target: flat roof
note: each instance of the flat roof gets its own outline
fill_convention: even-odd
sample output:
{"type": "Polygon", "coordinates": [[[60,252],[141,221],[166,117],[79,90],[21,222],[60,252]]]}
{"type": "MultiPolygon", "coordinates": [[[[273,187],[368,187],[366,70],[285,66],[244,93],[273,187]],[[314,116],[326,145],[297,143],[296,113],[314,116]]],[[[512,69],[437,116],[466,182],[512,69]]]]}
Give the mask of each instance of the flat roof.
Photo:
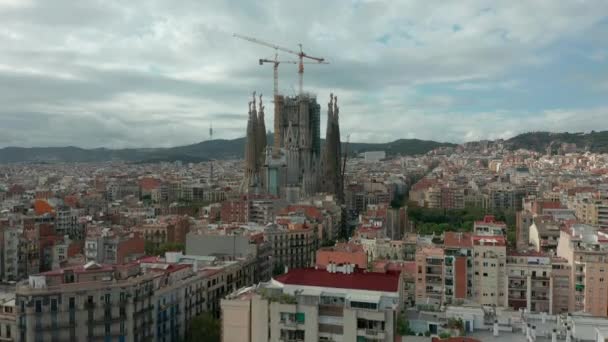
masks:
{"type": "Polygon", "coordinates": [[[390,271],[386,273],[367,272],[360,270],[355,270],[352,274],[336,273],[330,273],[325,270],[310,268],[291,269],[288,273],[275,277],[275,280],[283,284],[294,285],[323,287],[347,289],[375,291],[392,292],[397,292],[399,287],[399,272],[390,271]]]}

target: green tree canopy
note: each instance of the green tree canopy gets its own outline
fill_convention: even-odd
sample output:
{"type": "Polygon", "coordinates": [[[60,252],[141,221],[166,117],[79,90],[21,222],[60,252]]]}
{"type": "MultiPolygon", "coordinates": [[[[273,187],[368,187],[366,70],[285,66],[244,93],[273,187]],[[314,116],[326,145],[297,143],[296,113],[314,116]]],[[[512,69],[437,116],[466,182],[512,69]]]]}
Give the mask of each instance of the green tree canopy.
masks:
{"type": "Polygon", "coordinates": [[[186,342],[219,342],[221,330],[220,321],[212,316],[210,313],[203,313],[193,319],[190,325],[187,335],[186,342]]]}

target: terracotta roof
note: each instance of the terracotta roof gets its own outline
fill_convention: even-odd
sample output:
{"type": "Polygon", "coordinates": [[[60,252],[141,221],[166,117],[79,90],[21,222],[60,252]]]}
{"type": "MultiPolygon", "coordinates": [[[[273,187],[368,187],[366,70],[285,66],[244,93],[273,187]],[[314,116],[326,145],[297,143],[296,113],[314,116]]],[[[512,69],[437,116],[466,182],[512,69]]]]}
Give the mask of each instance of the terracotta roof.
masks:
{"type": "Polygon", "coordinates": [[[159,188],[161,184],[160,180],[153,178],[142,178],[139,183],[140,187],[145,190],[151,190],[159,188]]]}
{"type": "Polygon", "coordinates": [[[37,215],[42,215],[48,213],[53,213],[54,211],[53,207],[46,201],[44,200],[36,200],[34,203],[34,209],[37,215]]]}
{"type": "Polygon", "coordinates": [[[486,215],[483,220],[479,221],[475,221],[475,226],[480,225],[488,225],[501,226],[505,226],[506,228],[506,223],[501,221],[496,221],[494,216],[492,215],[486,215]]]}
{"type": "Polygon", "coordinates": [[[465,232],[445,232],[444,237],[444,247],[448,247],[469,248],[472,247],[471,233],[465,232]]]}
{"type": "Polygon", "coordinates": [[[290,205],[282,211],[283,213],[298,212],[302,212],[307,218],[312,219],[320,220],[322,218],[322,214],[319,209],[313,206],[307,205],[290,205]]]}
{"type": "Polygon", "coordinates": [[[304,269],[293,269],[286,273],[274,279],[282,284],[323,287],[347,289],[393,292],[398,291],[399,281],[399,272],[376,273],[357,270],[352,274],[334,273],[330,273],[325,270],[319,270],[311,268],[304,269]]]}

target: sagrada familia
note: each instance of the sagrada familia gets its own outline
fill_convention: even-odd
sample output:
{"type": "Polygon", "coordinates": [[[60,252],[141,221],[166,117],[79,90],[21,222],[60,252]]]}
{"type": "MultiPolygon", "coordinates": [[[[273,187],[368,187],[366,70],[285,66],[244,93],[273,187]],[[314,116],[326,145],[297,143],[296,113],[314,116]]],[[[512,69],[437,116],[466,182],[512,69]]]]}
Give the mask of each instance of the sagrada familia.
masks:
{"type": "Polygon", "coordinates": [[[245,168],[241,192],[251,194],[269,194],[292,200],[309,196],[321,192],[335,195],[338,201],[343,201],[343,180],[339,123],[339,109],[336,98],[331,93],[327,111],[328,117],[325,144],[321,147],[320,124],[320,106],[313,95],[303,94],[292,97],[280,95],[275,96],[274,139],[272,146],[267,146],[266,128],[264,122],[264,107],[261,94],[259,98],[259,107],[256,108],[256,95],[254,91],[252,100],[249,104],[249,113],[245,151],[245,168]]]}

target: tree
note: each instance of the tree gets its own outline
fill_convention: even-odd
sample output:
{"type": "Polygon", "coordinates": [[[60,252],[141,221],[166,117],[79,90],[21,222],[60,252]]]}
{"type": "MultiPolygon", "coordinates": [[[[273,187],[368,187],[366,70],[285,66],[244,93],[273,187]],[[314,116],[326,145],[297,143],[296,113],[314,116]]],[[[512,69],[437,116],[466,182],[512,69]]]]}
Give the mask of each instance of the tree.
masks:
{"type": "Polygon", "coordinates": [[[274,277],[285,273],[285,267],[282,263],[278,263],[274,265],[272,273],[274,277]]]}
{"type": "Polygon", "coordinates": [[[439,337],[442,339],[447,339],[451,337],[451,334],[448,332],[441,332],[443,333],[439,334],[439,337]]]}
{"type": "Polygon", "coordinates": [[[404,317],[406,316],[402,313],[398,315],[397,320],[396,328],[397,330],[397,334],[401,336],[412,335],[414,335],[414,333],[410,328],[409,321],[404,317]]]}
{"type": "Polygon", "coordinates": [[[180,251],[184,252],[185,247],[184,244],[168,242],[157,246],[153,242],[146,241],[144,247],[146,255],[163,255],[167,252],[180,251]]]}
{"type": "Polygon", "coordinates": [[[219,320],[213,317],[211,313],[204,313],[192,319],[187,333],[186,342],[220,342],[220,334],[221,328],[219,320]]]}
{"type": "Polygon", "coordinates": [[[326,239],[322,241],[321,246],[322,247],[331,247],[335,246],[336,242],[335,240],[328,240],[326,239]]]}

